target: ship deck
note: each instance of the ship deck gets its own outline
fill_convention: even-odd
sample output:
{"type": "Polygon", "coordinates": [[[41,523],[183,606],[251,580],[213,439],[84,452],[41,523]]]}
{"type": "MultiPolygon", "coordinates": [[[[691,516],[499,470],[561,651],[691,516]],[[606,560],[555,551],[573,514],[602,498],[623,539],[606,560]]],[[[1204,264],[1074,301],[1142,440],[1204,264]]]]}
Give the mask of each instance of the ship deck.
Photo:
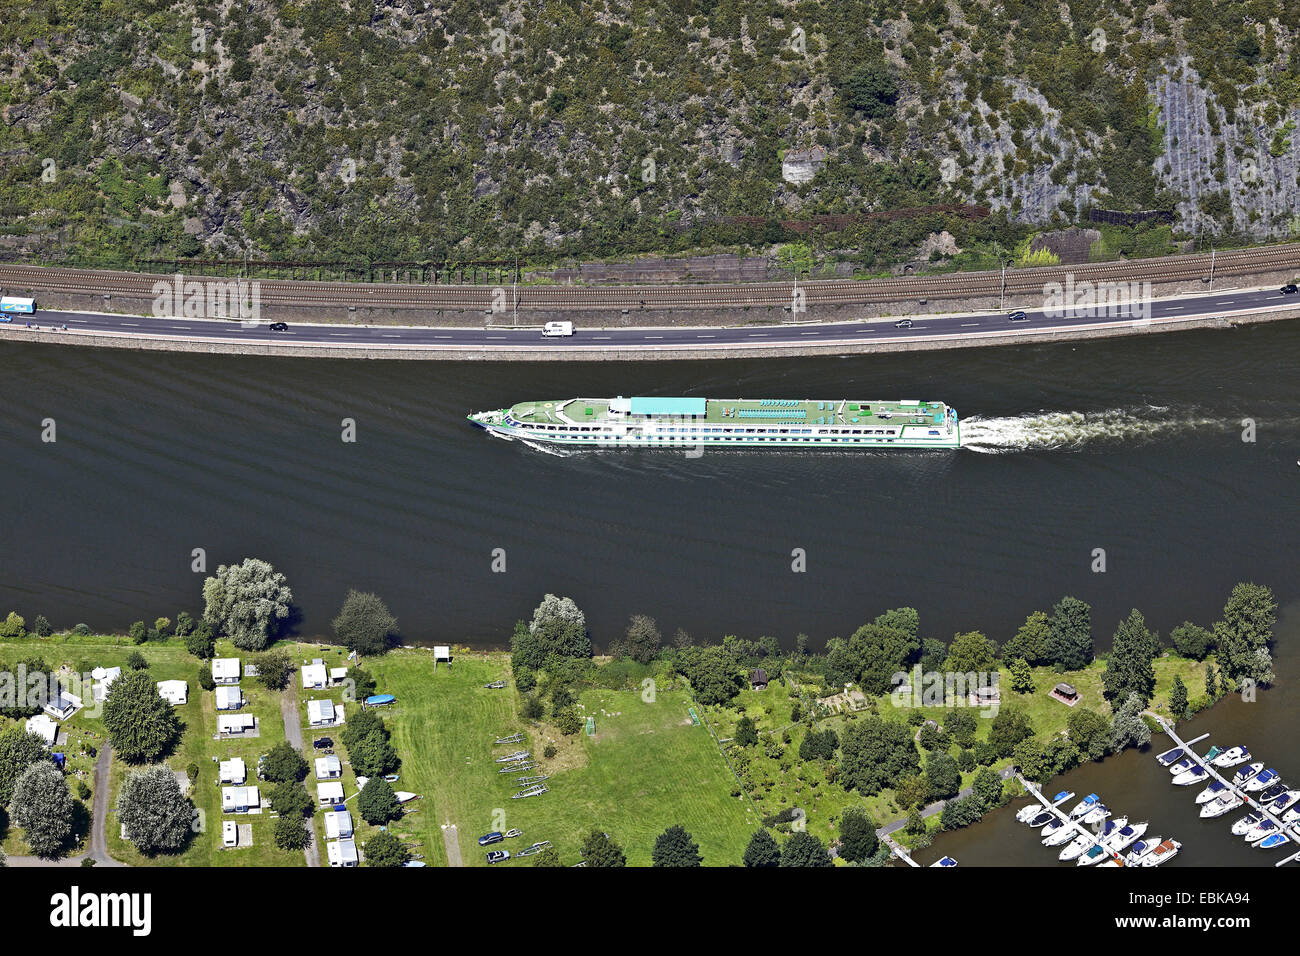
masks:
{"type": "MultiPolygon", "coordinates": [[[[693,423],[743,425],[786,424],[828,425],[868,425],[876,427],[943,424],[947,409],[943,403],[923,402],[828,400],[769,400],[709,399],[706,404],[706,414],[685,419],[693,423]]],[[[524,424],[600,424],[611,420],[608,400],[588,399],[566,400],[518,403],[510,411],[512,417],[524,424]]],[[[644,420],[644,416],[630,416],[616,420],[629,421],[644,420]]],[[[666,419],[684,420],[679,416],[662,416],[666,419]]]]}

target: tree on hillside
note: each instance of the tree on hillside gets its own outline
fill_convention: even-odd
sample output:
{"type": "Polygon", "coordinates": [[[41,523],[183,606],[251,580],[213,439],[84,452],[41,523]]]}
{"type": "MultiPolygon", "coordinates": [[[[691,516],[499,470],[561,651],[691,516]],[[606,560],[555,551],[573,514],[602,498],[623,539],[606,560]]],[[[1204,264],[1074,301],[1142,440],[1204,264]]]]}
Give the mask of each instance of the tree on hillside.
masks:
{"type": "Polygon", "coordinates": [[[1127,617],[1117,628],[1102,677],[1104,695],[1113,705],[1116,700],[1124,700],[1134,692],[1146,703],[1150,701],[1155,687],[1154,659],[1159,652],[1158,638],[1147,628],[1142,613],[1133,608],[1127,617]]]}
{"type": "Polygon", "coordinates": [[[389,831],[380,831],[366,841],[363,847],[366,867],[401,868],[410,858],[410,853],[403,845],[401,840],[389,831]]]}
{"type": "Polygon", "coordinates": [[[588,867],[626,867],[626,856],[621,848],[609,835],[597,830],[592,830],[583,841],[580,851],[582,857],[588,867]]]}
{"type": "Polygon", "coordinates": [[[9,804],[12,798],[14,786],[18,779],[29,766],[47,759],[45,744],[42,738],[26,731],[22,725],[15,724],[0,732],[0,809],[9,804]]]}
{"type": "Polygon", "coordinates": [[[1010,661],[1008,668],[1012,691],[1018,694],[1028,694],[1034,692],[1036,686],[1030,666],[1024,658],[1016,658],[1010,661]]]}
{"type": "Polygon", "coordinates": [[[657,837],[652,853],[653,867],[700,867],[702,860],[698,845],[687,831],[680,825],[672,825],[657,837]]]}
{"type": "Polygon", "coordinates": [[[103,721],[114,749],[123,760],[129,763],[155,762],[165,754],[180,735],[180,723],[175,711],[158,693],[155,681],[149,671],[129,671],[123,673],[110,687],[103,705],[103,721]]]}
{"type": "Polygon", "coordinates": [[[277,637],[291,610],[292,594],[283,575],[275,571],[269,563],[255,558],[246,558],[240,565],[220,565],[216,574],[204,581],[203,592],[205,603],[204,618],[218,633],[227,637],[239,648],[245,650],[262,650],[277,637]]]}
{"type": "Polygon", "coordinates": [[[389,822],[402,816],[400,806],[390,785],[380,777],[371,777],[361,791],[357,799],[358,812],[367,823],[378,826],[389,822]]]}
{"type": "Polygon", "coordinates": [[[781,856],[780,849],[776,841],[767,829],[762,828],[754,832],[747,846],[743,856],[743,864],[747,867],[765,868],[779,866],[781,856]]]}
{"type": "Polygon", "coordinates": [[[840,741],[842,781],[845,789],[855,789],[865,796],[871,796],[893,785],[905,776],[918,772],[920,768],[920,757],[913,740],[911,729],[901,721],[887,720],[874,716],[868,716],[848,724],[840,741]]]}
{"type": "Polygon", "coordinates": [[[893,115],[899,94],[898,80],[882,56],[877,56],[864,62],[848,75],[839,87],[839,91],[850,109],[859,111],[870,119],[882,119],[893,115]]]}
{"type": "Polygon", "coordinates": [[[946,752],[938,751],[931,754],[926,762],[925,775],[930,785],[929,794],[930,800],[946,799],[954,796],[961,790],[961,774],[954,758],[946,752]]]}
{"type": "Polygon", "coordinates": [[[806,831],[800,831],[791,835],[782,847],[780,863],[780,867],[830,867],[834,866],[826,847],[822,841],[806,831]]]}
{"type": "Polygon", "coordinates": [[[977,772],[972,784],[973,793],[978,799],[985,812],[1001,804],[1003,792],[1003,783],[997,772],[990,767],[982,767],[977,772]]]}
{"type": "Polygon", "coordinates": [[[988,741],[998,757],[1008,757],[1019,742],[1033,735],[1033,729],[1024,711],[1018,706],[1002,706],[994,717],[991,724],[988,741]]]}
{"type": "Polygon", "coordinates": [[[301,753],[286,741],[282,741],[266,752],[261,768],[261,774],[264,779],[274,782],[295,782],[304,779],[309,769],[308,763],[301,753]]]}
{"type": "Polygon", "coordinates": [[[391,614],[384,601],[375,594],[349,589],[340,611],[331,624],[340,643],[361,655],[373,656],[385,653],[398,632],[398,620],[391,614]]]}
{"type": "Polygon", "coordinates": [[[1018,658],[1022,658],[1031,665],[1039,665],[1049,661],[1048,642],[1050,631],[1050,623],[1047,613],[1040,611],[1035,611],[1028,616],[1015,635],[1006,642],[1002,649],[1002,658],[1009,661],[1018,658]]]}
{"type": "Polygon", "coordinates": [[[132,770],[123,784],[118,798],[117,819],[124,829],[125,836],[143,853],[173,852],[182,848],[191,833],[194,816],[194,806],[182,792],[174,773],[165,765],[132,770]]]}
{"type": "Polygon", "coordinates": [[[738,722],[735,734],[734,741],[738,746],[747,747],[751,746],[757,743],[759,738],[755,728],[754,720],[746,715],[742,717],[738,722]]]}
{"type": "Polygon", "coordinates": [[[850,862],[861,862],[874,856],[879,848],[879,839],[876,834],[876,825],[861,807],[848,807],[841,816],[839,822],[839,855],[850,862]]]}
{"type": "Polygon", "coordinates": [[[920,650],[921,645],[918,637],[916,612],[910,608],[900,608],[883,613],[871,623],[859,627],[847,641],[833,641],[828,646],[826,679],[828,684],[836,685],[848,682],[859,682],[868,695],[884,694],[894,686],[893,675],[907,670],[909,663],[920,650]]]}
{"type": "MultiPolygon", "coordinates": [[[[208,621],[201,619],[189,626],[183,636],[186,648],[188,652],[201,660],[207,661],[213,657],[215,649],[215,637],[212,625],[208,621]]],[[[178,633],[180,625],[178,622],[178,633]]]]}
{"type": "Polygon", "coordinates": [[[1055,605],[1049,624],[1047,643],[1048,661],[1065,671],[1081,669],[1091,662],[1094,656],[1090,617],[1090,606],[1085,602],[1067,595],[1055,605]]]}
{"type": "Polygon", "coordinates": [[[34,854],[43,858],[53,858],[63,850],[73,831],[74,803],[63,774],[51,762],[41,761],[28,767],[16,781],[10,806],[12,821],[23,829],[26,842],[34,854]]]}

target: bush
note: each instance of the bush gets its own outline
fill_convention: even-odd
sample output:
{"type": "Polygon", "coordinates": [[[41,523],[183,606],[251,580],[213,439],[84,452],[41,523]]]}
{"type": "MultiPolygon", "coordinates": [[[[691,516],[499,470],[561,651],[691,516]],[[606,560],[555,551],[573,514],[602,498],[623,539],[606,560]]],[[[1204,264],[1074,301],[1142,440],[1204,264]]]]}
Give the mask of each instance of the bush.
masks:
{"type": "Polygon", "coordinates": [[[51,625],[47,618],[43,615],[38,615],[35,620],[33,627],[33,631],[37,636],[44,637],[50,636],[53,632],[51,625]]]}
{"type": "Polygon", "coordinates": [[[72,628],[73,633],[78,636],[89,636],[92,632],[92,631],[88,624],[82,623],[78,623],[72,628]]]}
{"type": "Polygon", "coordinates": [[[543,756],[548,759],[555,757],[558,751],[554,744],[547,744],[543,750],[543,756]]]}
{"type": "Polygon", "coordinates": [[[402,812],[392,789],[387,782],[381,778],[371,777],[361,791],[357,799],[357,809],[364,820],[371,825],[382,825],[400,817],[402,812]]]}
{"type": "Polygon", "coordinates": [[[133,670],[139,671],[148,669],[148,663],[144,656],[138,651],[132,651],[128,656],[126,660],[127,667],[133,670]]]}
{"type": "Polygon", "coordinates": [[[304,825],[302,815],[282,815],[276,822],[274,829],[274,838],[277,847],[285,851],[303,850],[312,843],[312,832],[304,825]]]}
{"type": "Polygon", "coordinates": [[[211,667],[207,665],[200,665],[198,672],[198,683],[201,688],[206,691],[212,691],[215,687],[215,682],[211,671],[211,667]]]}
{"type": "Polygon", "coordinates": [[[533,695],[527,695],[521,700],[520,711],[521,718],[528,720],[536,720],[541,718],[544,713],[544,707],[540,699],[533,695]]]}
{"type": "Polygon", "coordinates": [[[286,652],[282,650],[274,650],[256,658],[256,665],[258,669],[258,679],[268,690],[277,691],[284,689],[293,670],[293,663],[286,652]]]}
{"type": "Polygon", "coordinates": [[[585,721],[574,709],[566,709],[555,715],[554,722],[557,729],[565,736],[571,736],[580,732],[583,728],[585,721]]]}

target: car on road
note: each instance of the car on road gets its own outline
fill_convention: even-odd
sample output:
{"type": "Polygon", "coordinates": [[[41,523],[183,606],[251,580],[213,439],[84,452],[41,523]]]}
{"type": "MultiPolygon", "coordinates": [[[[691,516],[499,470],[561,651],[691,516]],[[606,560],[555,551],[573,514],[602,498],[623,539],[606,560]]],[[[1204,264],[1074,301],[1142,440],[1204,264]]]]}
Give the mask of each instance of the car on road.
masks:
{"type": "Polygon", "coordinates": [[[912,320],[908,319],[903,319],[894,323],[894,328],[911,328],[913,324],[912,320]]]}
{"type": "Polygon", "coordinates": [[[505,838],[501,832],[497,831],[493,831],[483,835],[478,838],[478,842],[480,846],[487,846],[502,842],[505,838]]]}
{"type": "Polygon", "coordinates": [[[0,313],[0,322],[8,323],[12,322],[12,315],[8,313],[0,313]]]}
{"type": "Polygon", "coordinates": [[[1280,292],[1281,294],[1286,295],[1295,294],[1300,291],[1300,286],[1294,283],[1290,283],[1281,287],[1280,292]]]}
{"type": "Polygon", "coordinates": [[[487,863],[492,864],[504,861],[510,859],[510,852],[503,850],[496,850],[488,852],[485,856],[487,863]]]}
{"type": "Polygon", "coordinates": [[[1028,317],[1024,311],[1017,310],[1009,313],[1007,317],[1010,322],[1024,322],[1028,321],[1028,317]]]}
{"type": "Polygon", "coordinates": [[[313,741],[313,748],[318,750],[322,749],[333,748],[334,743],[330,737],[323,737],[313,741]]]}
{"type": "Polygon", "coordinates": [[[574,326],[572,322],[566,321],[545,322],[542,333],[543,337],[572,336],[574,333],[574,326]]]}
{"type": "Polygon", "coordinates": [[[284,322],[274,322],[269,325],[269,330],[276,332],[284,332],[288,330],[288,325],[284,322]]]}

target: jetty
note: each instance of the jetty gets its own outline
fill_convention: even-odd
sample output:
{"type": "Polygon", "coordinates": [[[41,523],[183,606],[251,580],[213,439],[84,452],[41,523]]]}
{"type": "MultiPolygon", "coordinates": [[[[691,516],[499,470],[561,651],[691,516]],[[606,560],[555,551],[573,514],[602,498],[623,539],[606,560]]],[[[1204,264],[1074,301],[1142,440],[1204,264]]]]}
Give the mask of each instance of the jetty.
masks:
{"type": "Polygon", "coordinates": [[[1064,826],[1088,838],[1094,847],[1099,847],[1110,857],[1124,864],[1124,854],[1110,849],[1102,842],[1099,834],[1092,831],[1079,820],[1074,819],[1060,809],[1060,805],[1069,800],[1069,795],[1056,802],[1044,796],[1039,786],[1025,778],[1017,771],[1014,775],[1028,793],[1035,797],[1043,806],[1060,820],[1064,826]]]}
{"type": "MultiPolygon", "coordinates": [[[[1244,790],[1234,785],[1203,757],[1191,749],[1191,745],[1202,741],[1211,735],[1207,733],[1187,742],[1183,741],[1174,730],[1172,723],[1157,715],[1156,719],[1176,746],[1182,748],[1185,756],[1204,769],[1212,779],[1218,781],[1230,792],[1241,798],[1245,807],[1260,813],[1277,827],[1277,832],[1287,835],[1294,843],[1300,843],[1300,827],[1284,823],[1279,815],[1274,813],[1244,790]]],[[[1300,856],[1300,850],[1273,864],[1278,867],[1285,865],[1300,856]]]]}

